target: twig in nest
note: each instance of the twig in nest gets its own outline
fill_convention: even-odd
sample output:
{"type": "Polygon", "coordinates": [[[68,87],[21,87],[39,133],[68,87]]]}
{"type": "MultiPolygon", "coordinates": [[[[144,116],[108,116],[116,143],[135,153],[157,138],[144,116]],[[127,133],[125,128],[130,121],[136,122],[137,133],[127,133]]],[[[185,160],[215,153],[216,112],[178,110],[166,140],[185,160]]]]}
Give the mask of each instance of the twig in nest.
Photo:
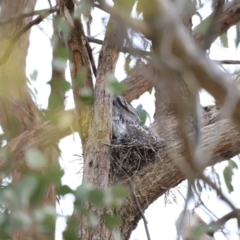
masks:
{"type": "Polygon", "coordinates": [[[110,150],[113,161],[112,162],[112,166],[114,173],[113,177],[119,180],[119,178],[126,178],[126,173],[128,178],[130,177],[140,170],[145,166],[150,163],[156,160],[158,155],[158,151],[162,148],[164,142],[156,140],[152,140],[147,141],[146,139],[130,139],[124,138],[126,139],[113,139],[110,146],[110,150]]]}

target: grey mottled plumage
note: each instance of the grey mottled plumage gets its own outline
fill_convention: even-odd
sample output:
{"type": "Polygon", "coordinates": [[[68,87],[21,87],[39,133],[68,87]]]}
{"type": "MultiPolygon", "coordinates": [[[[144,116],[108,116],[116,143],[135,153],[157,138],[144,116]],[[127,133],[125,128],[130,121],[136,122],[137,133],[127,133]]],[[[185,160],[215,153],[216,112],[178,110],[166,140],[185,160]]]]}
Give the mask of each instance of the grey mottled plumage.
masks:
{"type": "Polygon", "coordinates": [[[113,181],[116,181],[122,178],[131,176],[137,171],[138,171],[148,164],[148,163],[153,162],[157,159],[158,152],[163,146],[164,141],[152,132],[151,132],[149,128],[142,124],[141,120],[139,116],[136,111],[131,104],[126,101],[123,97],[113,97],[112,124],[112,137],[111,146],[112,166],[114,173],[113,177],[113,181]]]}
{"type": "Polygon", "coordinates": [[[140,118],[138,114],[131,104],[127,102],[125,98],[119,96],[113,98],[113,113],[112,117],[113,121],[113,139],[138,139],[142,141],[144,140],[149,141],[161,139],[156,135],[150,131],[150,129],[143,124],[142,123],[140,118]]]}

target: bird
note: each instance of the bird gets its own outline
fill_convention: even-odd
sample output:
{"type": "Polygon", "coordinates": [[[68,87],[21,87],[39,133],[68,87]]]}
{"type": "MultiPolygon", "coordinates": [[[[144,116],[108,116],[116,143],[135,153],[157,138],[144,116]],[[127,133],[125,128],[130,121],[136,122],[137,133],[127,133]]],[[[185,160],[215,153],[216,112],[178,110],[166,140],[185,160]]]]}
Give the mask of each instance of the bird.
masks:
{"type": "Polygon", "coordinates": [[[112,119],[112,138],[115,139],[122,141],[120,140],[128,139],[145,141],[149,142],[150,141],[158,141],[162,140],[147,127],[143,124],[137,112],[133,106],[123,97],[119,96],[115,96],[114,98],[113,96],[112,119]]]}
{"type": "Polygon", "coordinates": [[[164,140],[159,137],[154,133],[146,126],[142,122],[137,112],[134,108],[124,97],[118,96],[114,96],[112,100],[112,137],[111,146],[112,166],[114,173],[114,179],[119,179],[123,177],[129,177],[141,169],[145,166],[150,162],[154,162],[157,158],[158,151],[161,149],[164,144],[164,140]]]}

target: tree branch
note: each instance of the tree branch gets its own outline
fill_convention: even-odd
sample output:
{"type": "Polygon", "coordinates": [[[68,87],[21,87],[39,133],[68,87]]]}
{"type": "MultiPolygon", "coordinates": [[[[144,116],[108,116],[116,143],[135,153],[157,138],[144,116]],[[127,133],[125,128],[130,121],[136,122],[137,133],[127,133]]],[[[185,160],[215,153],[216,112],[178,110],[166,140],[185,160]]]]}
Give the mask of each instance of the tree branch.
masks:
{"type": "Polygon", "coordinates": [[[38,24],[42,21],[52,13],[58,10],[57,9],[56,7],[48,10],[47,10],[29,23],[21,29],[13,36],[8,45],[5,51],[0,59],[0,66],[6,63],[10,56],[16,43],[24,33],[28,31],[31,27],[38,24]]]}
{"type": "MultiPolygon", "coordinates": [[[[150,52],[148,51],[142,50],[137,48],[129,47],[124,47],[120,50],[124,53],[130,53],[136,56],[136,55],[139,56],[137,55],[144,56],[150,56],[150,52]]],[[[87,38],[90,43],[95,43],[101,45],[103,44],[103,41],[95,38],[94,37],[90,37],[88,36],[87,38]]]]}
{"type": "Polygon", "coordinates": [[[141,65],[141,69],[140,67],[131,75],[122,81],[125,85],[127,89],[123,96],[130,102],[138,98],[145,92],[150,90],[153,86],[152,81],[147,80],[147,75],[149,75],[145,73],[149,72],[152,68],[151,68],[147,65],[141,65]]]}
{"type": "MultiPolygon", "coordinates": [[[[159,197],[163,195],[167,190],[176,186],[186,178],[173,162],[178,161],[178,165],[185,165],[186,154],[183,141],[179,141],[174,143],[169,143],[167,147],[160,152],[159,160],[154,163],[149,165],[134,175],[131,180],[134,183],[136,195],[143,211],[153,202],[159,197]]],[[[203,138],[202,143],[202,160],[201,164],[206,167],[231,158],[235,156],[239,153],[240,133],[236,127],[228,120],[223,120],[202,128],[202,134],[203,138]],[[221,135],[215,137],[217,128],[220,134],[221,135]],[[213,150],[212,146],[216,146],[213,150]]],[[[124,220],[124,224],[122,227],[124,239],[128,239],[129,235],[133,229],[129,229],[129,226],[136,226],[141,217],[138,213],[138,208],[135,206],[133,198],[129,198],[122,208],[120,213],[124,220]]]]}
{"type": "Polygon", "coordinates": [[[16,16],[11,17],[6,19],[2,19],[0,22],[0,26],[3,26],[10,23],[14,21],[18,21],[22,19],[23,18],[30,17],[36,15],[43,15],[43,17],[46,13],[47,12],[52,13],[57,11],[58,9],[58,7],[56,6],[54,7],[49,8],[51,9],[46,9],[38,10],[28,13],[23,13],[16,16]]]}
{"type": "Polygon", "coordinates": [[[89,127],[91,122],[93,112],[92,109],[92,105],[87,103],[83,101],[83,95],[84,91],[89,91],[89,95],[92,96],[93,92],[93,83],[91,69],[90,60],[90,56],[87,47],[87,42],[82,25],[81,18],[74,18],[73,15],[75,2],[72,0],[59,0],[58,2],[61,15],[65,18],[71,33],[67,41],[69,49],[70,61],[72,66],[71,70],[71,74],[73,85],[73,90],[74,100],[78,116],[79,116],[79,133],[83,142],[87,139],[89,131],[89,127]]]}
{"type": "MultiPolygon", "coordinates": [[[[178,159],[179,164],[184,163],[185,159],[183,142],[180,141],[176,143],[170,143],[166,148],[161,151],[159,160],[154,163],[149,165],[133,176],[132,180],[134,183],[136,196],[143,211],[154,201],[160,196],[164,194],[167,190],[177,185],[186,178],[174,164],[174,160],[169,159],[168,153],[171,153],[171,159],[178,159]],[[181,155],[177,154],[181,151],[181,155]]],[[[24,163],[24,159],[25,151],[30,148],[35,148],[42,150],[56,142],[60,139],[78,130],[78,121],[74,110],[68,110],[57,115],[58,122],[46,122],[37,126],[34,129],[26,131],[19,136],[8,143],[0,152],[0,170],[2,171],[8,167],[9,167],[9,160],[11,160],[10,166],[14,165],[15,167],[24,163]],[[6,161],[7,152],[12,152],[12,158],[6,161]]],[[[205,127],[202,130],[203,139],[202,148],[202,156],[209,156],[209,152],[213,151],[211,157],[202,157],[202,164],[206,166],[210,166],[239,154],[240,137],[240,133],[236,127],[228,120],[223,120],[205,127]],[[215,137],[216,128],[220,134],[217,138],[215,137]],[[210,146],[217,145],[214,149],[210,146]]],[[[121,214],[125,220],[123,227],[125,236],[133,230],[125,226],[132,226],[132,222],[137,222],[142,217],[137,214],[139,210],[136,206],[133,197],[122,207],[121,214]]]]}
{"type": "MultiPolygon", "coordinates": [[[[62,111],[56,114],[53,121],[48,121],[41,123],[37,125],[32,129],[26,131],[21,134],[8,143],[6,147],[2,148],[0,152],[2,153],[0,157],[0,171],[2,171],[6,163],[4,159],[4,153],[9,151],[14,153],[12,155],[21,156],[20,158],[13,159],[16,163],[16,165],[20,165],[17,163],[23,161],[24,157],[24,151],[30,148],[37,148],[41,150],[51,145],[65,137],[78,131],[78,118],[76,114],[75,109],[70,110],[62,111]],[[24,145],[23,151],[21,151],[21,146],[24,145]],[[57,118],[57,122],[55,121],[57,118]]],[[[206,107],[204,119],[205,125],[209,125],[214,126],[214,124],[218,119],[219,114],[219,110],[215,105],[210,107],[206,107]]],[[[225,129],[226,133],[229,130],[225,129]]]]}
{"type": "MultiPolygon", "coordinates": [[[[216,40],[217,37],[221,35],[225,32],[232,26],[239,22],[240,20],[240,3],[238,0],[234,0],[225,4],[219,13],[218,18],[214,27],[212,30],[211,36],[211,40],[205,47],[208,49],[212,43],[212,42],[216,40]]],[[[206,23],[207,22],[211,22],[214,17],[214,13],[212,13],[212,14],[200,23],[194,30],[193,37],[198,46],[199,45],[203,46],[205,41],[205,35],[200,32],[199,29],[201,29],[206,23]]]]}
{"type": "MultiPolygon", "coordinates": [[[[240,21],[240,5],[239,1],[231,1],[233,2],[226,3],[220,13],[220,16],[217,21],[213,30],[213,32],[212,41],[213,41],[219,36],[225,32],[232,26],[238,22],[240,21]]],[[[128,75],[127,82],[127,83],[130,89],[132,89],[125,94],[130,96],[131,101],[137,98],[145,92],[152,88],[152,81],[151,83],[150,79],[146,79],[146,76],[142,75],[141,79],[141,83],[138,85],[136,85],[136,75],[134,75],[138,73],[134,73],[132,77],[128,75]],[[144,86],[147,86],[145,87],[141,87],[140,86],[140,91],[136,91],[136,89],[134,89],[139,87],[139,86],[139,85],[144,86]],[[135,88],[129,86],[135,86],[135,88]]],[[[205,22],[204,21],[209,21],[213,16],[211,15],[208,17],[201,23],[194,29],[193,38],[196,44],[198,45],[202,45],[205,38],[205,36],[197,31],[205,22]]],[[[233,61],[232,63],[229,61],[226,62],[223,60],[222,64],[238,64],[238,62],[233,61]]]]}

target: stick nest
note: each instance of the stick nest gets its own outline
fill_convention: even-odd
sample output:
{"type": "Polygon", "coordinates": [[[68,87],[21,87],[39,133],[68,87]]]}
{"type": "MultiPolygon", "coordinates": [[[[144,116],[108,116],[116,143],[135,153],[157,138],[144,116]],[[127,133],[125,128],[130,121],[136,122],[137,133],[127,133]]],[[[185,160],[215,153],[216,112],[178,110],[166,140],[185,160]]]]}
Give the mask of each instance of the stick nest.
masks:
{"type": "Polygon", "coordinates": [[[126,139],[117,140],[119,139],[112,139],[110,150],[112,159],[113,181],[125,178],[130,177],[147,165],[147,164],[155,162],[158,156],[158,152],[163,146],[163,141],[159,139],[155,140],[152,139],[148,141],[145,139],[126,139]]]}

